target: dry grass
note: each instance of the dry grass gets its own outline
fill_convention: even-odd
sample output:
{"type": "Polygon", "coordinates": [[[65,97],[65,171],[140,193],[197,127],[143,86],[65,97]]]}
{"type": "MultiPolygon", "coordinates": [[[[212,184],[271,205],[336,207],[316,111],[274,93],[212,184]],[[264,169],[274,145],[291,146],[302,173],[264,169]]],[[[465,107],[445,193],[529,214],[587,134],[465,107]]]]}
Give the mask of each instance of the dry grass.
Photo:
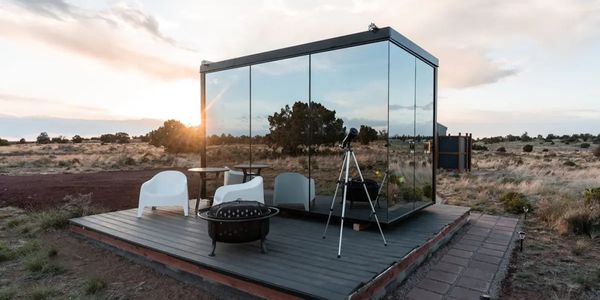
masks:
{"type": "Polygon", "coordinates": [[[26,144],[16,144],[0,148],[0,174],[13,175],[42,174],[71,173],[83,173],[113,170],[134,170],[172,167],[189,167],[199,165],[200,158],[199,154],[181,154],[175,155],[166,153],[163,148],[159,148],[143,143],[119,144],[81,143],[83,144],[54,144],[48,145],[26,144]]]}
{"type": "Polygon", "coordinates": [[[505,283],[504,298],[513,299],[597,299],[600,295],[600,268],[596,265],[600,255],[600,241],[595,238],[600,232],[600,205],[585,202],[586,190],[600,186],[600,159],[594,156],[591,149],[583,149],[576,145],[529,143],[534,145],[532,153],[523,152],[524,143],[513,142],[488,145],[489,149],[506,148],[506,154],[490,151],[474,151],[472,172],[459,174],[451,172],[441,172],[438,178],[438,192],[447,203],[470,206],[475,210],[493,214],[513,215],[503,204],[502,198],[508,193],[521,193],[533,206],[523,227],[527,235],[524,252],[516,252],[510,267],[510,273],[505,283]]]}

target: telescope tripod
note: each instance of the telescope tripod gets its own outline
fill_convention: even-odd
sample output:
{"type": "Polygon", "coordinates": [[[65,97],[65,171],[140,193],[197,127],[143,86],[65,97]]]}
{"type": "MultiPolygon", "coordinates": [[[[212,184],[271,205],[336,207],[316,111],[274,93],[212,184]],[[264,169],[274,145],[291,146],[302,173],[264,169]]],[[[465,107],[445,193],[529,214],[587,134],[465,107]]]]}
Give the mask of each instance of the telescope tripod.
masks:
{"type": "Polygon", "coordinates": [[[369,194],[361,171],[355,155],[350,145],[344,148],[344,158],[337,182],[335,191],[332,199],[328,218],[322,238],[325,239],[327,230],[331,219],[335,202],[340,185],[343,184],[343,195],[341,221],[337,257],[341,258],[341,253],[343,230],[346,206],[347,192],[349,181],[349,176],[350,160],[352,157],[359,175],[371,209],[371,213],[374,217],[385,246],[387,246],[387,243],[377,216],[376,212],[369,194]],[[342,182],[342,174],[345,173],[344,179],[342,182]]]}

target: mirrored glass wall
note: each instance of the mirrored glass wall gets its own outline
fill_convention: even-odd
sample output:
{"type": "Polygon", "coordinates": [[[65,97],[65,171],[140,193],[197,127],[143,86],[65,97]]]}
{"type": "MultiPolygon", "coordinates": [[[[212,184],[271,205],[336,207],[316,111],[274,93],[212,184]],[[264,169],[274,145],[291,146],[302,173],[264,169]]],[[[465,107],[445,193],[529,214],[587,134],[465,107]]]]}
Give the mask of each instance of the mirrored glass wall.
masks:
{"type": "MultiPolygon", "coordinates": [[[[352,146],[379,217],[384,223],[389,223],[433,202],[433,185],[434,72],[433,67],[390,41],[373,43],[220,71],[206,73],[206,104],[207,166],[227,166],[233,169],[236,164],[269,165],[260,172],[264,179],[265,201],[269,204],[293,210],[322,214],[327,214],[333,201],[335,214],[339,214],[342,201],[341,187],[337,199],[333,199],[342,165],[343,151],[338,146],[351,127],[360,131],[352,146]]],[[[363,189],[348,189],[347,218],[359,220],[370,220],[371,212],[363,189]]],[[[352,161],[349,179],[358,179],[358,174],[352,161]]]]}

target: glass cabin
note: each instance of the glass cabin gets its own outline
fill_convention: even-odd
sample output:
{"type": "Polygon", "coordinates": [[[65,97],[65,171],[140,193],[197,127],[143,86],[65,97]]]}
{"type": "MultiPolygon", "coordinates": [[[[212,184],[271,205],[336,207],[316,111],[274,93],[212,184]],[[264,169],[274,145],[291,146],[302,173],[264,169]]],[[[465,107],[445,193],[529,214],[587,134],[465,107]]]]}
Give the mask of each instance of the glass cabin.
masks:
{"type": "MultiPolygon", "coordinates": [[[[343,192],[342,187],[333,199],[342,164],[343,152],[339,146],[351,127],[360,131],[352,146],[364,177],[369,183],[369,188],[378,217],[382,223],[393,223],[435,202],[434,136],[436,132],[437,74],[438,59],[389,27],[217,62],[203,62],[200,69],[201,85],[202,129],[205,136],[201,166],[233,166],[239,164],[269,164],[261,173],[264,180],[265,202],[286,209],[315,214],[328,215],[332,200],[334,204],[334,214],[340,215],[343,192]],[[306,180],[297,175],[292,185],[284,185],[276,178],[283,173],[301,174],[306,180]]],[[[363,190],[351,189],[349,184],[346,218],[361,221],[374,221],[363,190]]],[[[359,179],[355,166],[351,164],[350,179],[359,179]]]]}

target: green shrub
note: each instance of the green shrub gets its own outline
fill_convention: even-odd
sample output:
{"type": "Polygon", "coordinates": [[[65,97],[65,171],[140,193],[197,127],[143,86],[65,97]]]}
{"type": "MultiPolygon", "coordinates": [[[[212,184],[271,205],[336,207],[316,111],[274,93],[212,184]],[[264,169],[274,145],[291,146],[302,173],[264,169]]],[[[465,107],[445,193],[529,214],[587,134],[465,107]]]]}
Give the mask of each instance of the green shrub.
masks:
{"type": "Polygon", "coordinates": [[[49,287],[45,286],[37,285],[39,286],[35,286],[29,291],[30,297],[31,299],[36,300],[41,300],[48,299],[57,294],[57,292],[53,289],[49,287]]]}
{"type": "Polygon", "coordinates": [[[488,147],[484,145],[474,144],[472,146],[472,150],[483,151],[489,151],[488,147]]]}
{"type": "Polygon", "coordinates": [[[589,242],[585,240],[577,240],[572,249],[572,253],[577,256],[581,256],[591,248],[591,246],[589,242]]]}
{"type": "Polygon", "coordinates": [[[508,212],[517,214],[524,213],[525,208],[531,211],[533,207],[529,201],[524,194],[516,192],[508,192],[503,194],[502,194],[500,198],[500,202],[504,205],[505,210],[508,212]]]}
{"type": "Polygon", "coordinates": [[[596,188],[587,189],[584,193],[584,198],[585,204],[589,206],[591,205],[595,205],[600,204],[600,187],[596,187],[596,188]]]}
{"type": "Polygon", "coordinates": [[[94,279],[91,279],[86,282],[85,291],[86,295],[93,295],[106,288],[107,286],[106,282],[101,279],[96,278],[92,278],[94,279]]]}
{"type": "Polygon", "coordinates": [[[585,148],[583,149],[587,148],[590,148],[591,145],[588,143],[582,143],[580,146],[580,148],[585,148]]]}
{"type": "Polygon", "coordinates": [[[524,153],[525,152],[532,152],[533,150],[533,146],[529,144],[526,145],[522,147],[524,153]]]}
{"type": "Polygon", "coordinates": [[[2,139],[0,137],[0,146],[9,146],[10,144],[8,140],[2,139]]]}
{"type": "Polygon", "coordinates": [[[83,139],[80,135],[76,135],[72,137],[72,142],[75,143],[82,143],[83,139]]]}
{"type": "Polygon", "coordinates": [[[500,147],[495,151],[505,153],[506,152],[506,148],[504,147],[500,147]]]}
{"type": "Polygon", "coordinates": [[[596,209],[591,209],[588,207],[578,207],[580,208],[573,209],[566,212],[563,219],[566,225],[562,233],[568,232],[572,232],[576,234],[582,234],[591,235],[596,229],[600,223],[600,215],[596,209]]]}
{"type": "Polygon", "coordinates": [[[11,260],[15,255],[13,251],[11,249],[4,245],[4,243],[0,242],[0,262],[11,260]]]}
{"type": "Polygon", "coordinates": [[[8,300],[15,299],[16,297],[17,292],[16,291],[14,288],[7,287],[4,287],[0,288],[0,300],[8,300]]]}

